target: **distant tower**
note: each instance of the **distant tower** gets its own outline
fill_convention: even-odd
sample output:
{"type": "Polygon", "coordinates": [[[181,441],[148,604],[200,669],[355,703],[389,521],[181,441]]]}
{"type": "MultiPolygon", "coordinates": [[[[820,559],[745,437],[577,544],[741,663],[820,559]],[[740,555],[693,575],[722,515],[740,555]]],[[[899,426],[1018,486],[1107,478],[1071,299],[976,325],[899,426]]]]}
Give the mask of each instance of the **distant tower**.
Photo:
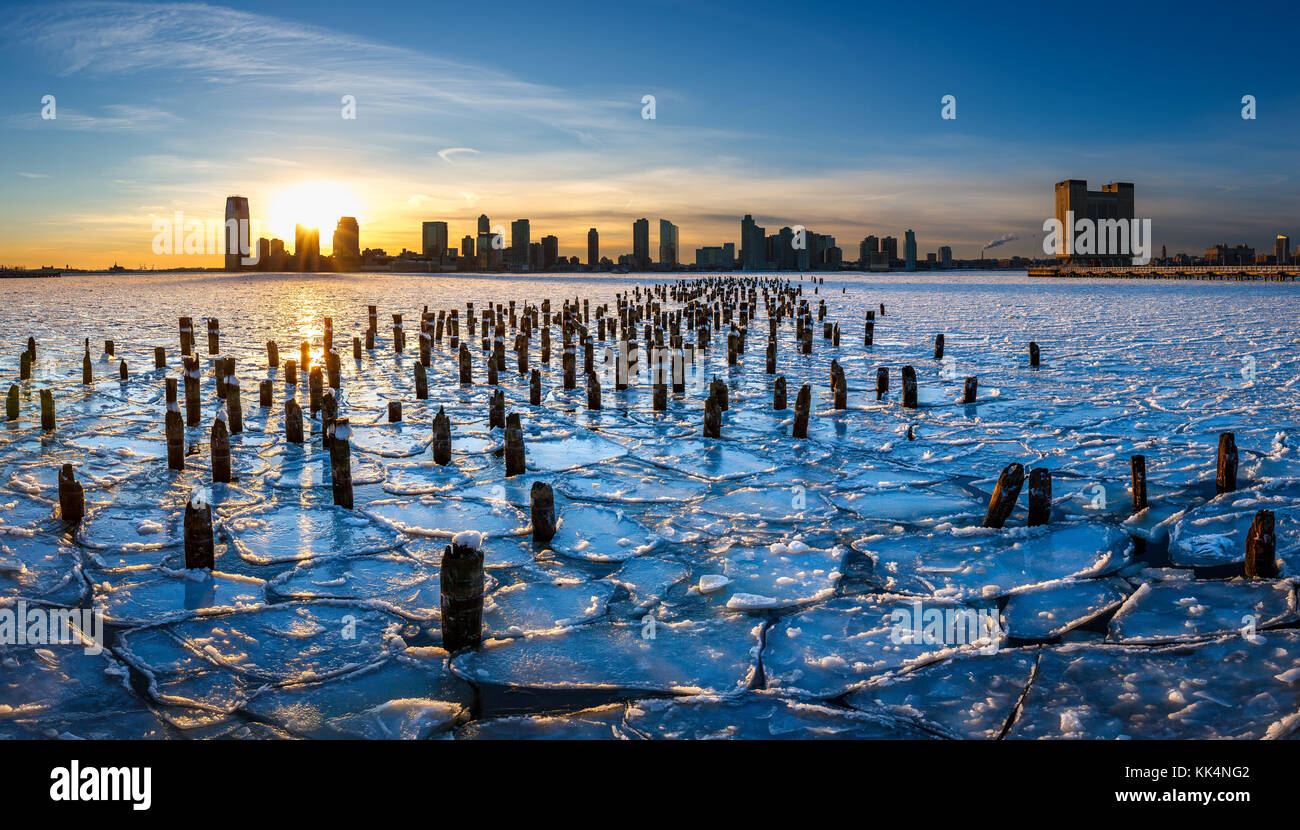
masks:
{"type": "Polygon", "coordinates": [[[250,215],[247,197],[237,196],[229,196],[226,201],[225,214],[225,271],[236,271],[241,269],[241,258],[247,252],[252,253],[249,224],[250,215]]]}
{"type": "Polygon", "coordinates": [[[443,257],[448,249],[448,223],[440,221],[422,222],[422,253],[427,256],[443,257]]]}
{"type": "Polygon", "coordinates": [[[588,264],[590,268],[594,270],[598,266],[599,260],[599,238],[597,230],[595,227],[589,229],[587,240],[588,244],[588,264]]]}
{"type": "Polygon", "coordinates": [[[909,271],[916,270],[917,249],[914,231],[909,228],[905,233],[904,251],[905,269],[909,271]]]}
{"type": "Polygon", "coordinates": [[[461,241],[461,245],[460,258],[465,261],[472,262],[475,260],[475,238],[469,235],[465,235],[461,241]]]}
{"type": "Polygon", "coordinates": [[[356,270],[360,267],[361,259],[359,241],[359,228],[357,220],[353,217],[340,217],[333,235],[332,247],[335,264],[338,270],[356,270]]]}
{"type": "Polygon", "coordinates": [[[490,223],[489,218],[485,213],[479,216],[477,223],[477,232],[480,237],[490,233],[490,223]]]}
{"type": "Polygon", "coordinates": [[[647,219],[642,218],[635,221],[633,227],[633,264],[635,269],[642,271],[649,269],[650,262],[649,245],[649,224],[647,219]]]}
{"type": "Polygon", "coordinates": [[[518,270],[525,270],[530,264],[531,238],[530,223],[529,219],[520,219],[511,222],[511,244],[512,264],[518,270]]]}
{"type": "Polygon", "coordinates": [[[1275,264],[1280,265],[1288,265],[1290,261],[1290,249],[1289,245],[1290,241],[1288,236],[1279,234],[1276,238],[1275,243],[1275,264]]]}
{"type": "Polygon", "coordinates": [[[661,267],[669,270],[676,268],[678,261],[678,227],[666,219],[660,219],[660,243],[659,260],[661,267]]]}

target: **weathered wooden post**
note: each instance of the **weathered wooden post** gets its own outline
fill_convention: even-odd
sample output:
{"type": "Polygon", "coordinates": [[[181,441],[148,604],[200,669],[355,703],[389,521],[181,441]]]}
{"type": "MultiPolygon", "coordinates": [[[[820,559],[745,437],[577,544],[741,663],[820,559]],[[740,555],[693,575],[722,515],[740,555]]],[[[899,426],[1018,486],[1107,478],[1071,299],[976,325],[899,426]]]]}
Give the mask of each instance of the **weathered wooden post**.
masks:
{"type": "Polygon", "coordinates": [[[889,372],[887,367],[882,366],[877,368],[876,377],[876,393],[878,402],[882,397],[889,392],[889,372]]]}
{"type": "Polygon", "coordinates": [[[316,365],[311,367],[309,378],[309,413],[313,417],[321,410],[324,385],[323,374],[320,366],[316,365]]]}
{"type": "MultiPolygon", "coordinates": [[[[368,305],[368,322],[367,333],[373,336],[377,331],[377,307],[374,305],[368,305]]],[[[372,340],[368,339],[367,342],[372,344],[372,340]]],[[[373,345],[368,345],[367,348],[373,348],[373,345]]]]}
{"type": "Polygon", "coordinates": [[[262,408],[270,408],[273,404],[273,385],[271,379],[263,379],[259,384],[259,406],[262,408]]]}
{"type": "Polygon", "coordinates": [[[459,366],[459,382],[463,385],[469,385],[473,383],[472,370],[472,358],[467,344],[462,342],[459,348],[458,358],[459,366]]]}
{"type": "Polygon", "coordinates": [[[39,395],[40,395],[41,415],[41,427],[43,431],[49,432],[55,430],[55,411],[52,391],[48,389],[41,389],[39,395]]]}
{"type": "Polygon", "coordinates": [[[668,387],[666,383],[660,382],[656,382],[653,387],[652,400],[653,410],[658,411],[666,411],[667,405],[668,387]]]}
{"type": "Polygon", "coordinates": [[[334,421],[329,431],[329,448],[333,496],[335,505],[351,510],[353,506],[353,489],[350,465],[350,442],[351,432],[348,418],[342,418],[334,421]]]}
{"type": "Polygon", "coordinates": [[[1029,365],[1036,368],[1040,366],[1040,350],[1038,344],[1032,341],[1029,344],[1029,365]]]}
{"type": "Polygon", "coordinates": [[[84,500],[84,490],[81,484],[76,481],[72,465],[66,462],[62,466],[58,475],[58,490],[61,518],[66,522],[73,525],[78,524],[84,516],[85,509],[84,500]]]}
{"type": "Polygon", "coordinates": [[[178,404],[178,388],[177,379],[169,377],[165,379],[165,395],[166,399],[165,420],[165,432],[168,456],[168,466],[170,470],[180,471],[184,470],[184,455],[185,451],[183,419],[178,404]]]}
{"type": "Polygon", "coordinates": [[[104,347],[104,354],[110,357],[115,356],[114,349],[114,341],[110,340],[105,340],[104,347]]]}
{"type": "Polygon", "coordinates": [[[715,391],[711,388],[709,396],[705,402],[703,422],[703,437],[720,439],[721,417],[722,408],[715,391]]]}
{"type": "Polygon", "coordinates": [[[1013,511],[1024,481],[1024,466],[1017,462],[1006,467],[1000,475],[990,500],[987,512],[982,526],[987,528],[1001,529],[1013,511]]]}
{"type": "Polygon", "coordinates": [[[601,409],[601,388],[598,377],[594,371],[587,373],[587,405],[589,410],[597,411],[601,409]]]}
{"type": "Polygon", "coordinates": [[[232,435],[242,433],[242,407],[239,381],[232,373],[226,380],[226,406],[229,418],[229,430],[232,435]]]}
{"type": "Polygon", "coordinates": [[[965,379],[963,396],[962,401],[965,404],[976,404],[978,387],[978,379],[974,376],[970,376],[965,379]]]}
{"type": "Polygon", "coordinates": [[[530,404],[538,407],[541,403],[541,378],[539,369],[532,369],[530,375],[530,380],[529,384],[530,392],[530,404]]]}
{"type": "Polygon", "coordinates": [[[452,446],[451,429],[450,421],[441,405],[433,420],[432,437],[432,448],[435,463],[444,466],[450,463],[452,446]]]}
{"type": "Polygon", "coordinates": [[[937,361],[942,361],[944,354],[944,335],[941,333],[936,335],[934,343],[934,359],[937,361]]]}
{"type": "Polygon", "coordinates": [[[87,346],[86,350],[83,356],[82,369],[82,385],[89,385],[93,383],[91,357],[87,346]]]}
{"type": "Polygon", "coordinates": [[[479,547],[481,536],[472,532],[463,532],[454,537],[451,544],[446,547],[440,566],[440,600],[443,648],[451,654],[481,644],[483,599],[485,581],[483,555],[479,547]]]}
{"type": "Polygon", "coordinates": [[[720,411],[729,411],[729,391],[725,383],[715,376],[710,385],[710,396],[717,398],[720,411]]]}
{"type": "Polygon", "coordinates": [[[311,356],[311,346],[309,340],[304,340],[300,342],[300,348],[298,364],[300,370],[305,373],[309,373],[312,367],[311,356]]]}
{"type": "Polygon", "coordinates": [[[22,381],[29,380],[31,376],[32,363],[30,353],[25,351],[20,354],[20,368],[19,379],[22,381]]]}
{"type": "Polygon", "coordinates": [[[219,342],[219,321],[215,318],[208,318],[207,322],[208,336],[208,351],[209,355],[217,355],[220,353],[219,342]]]}
{"type": "Polygon", "coordinates": [[[397,423],[402,421],[402,404],[400,400],[390,400],[387,405],[388,423],[397,423]]]}
{"type": "Polygon", "coordinates": [[[398,314],[393,314],[393,335],[394,349],[395,353],[400,353],[404,352],[405,338],[402,322],[402,315],[398,314]]]}
{"type": "Polygon", "coordinates": [[[1249,578],[1272,579],[1279,575],[1276,558],[1275,516],[1272,510],[1261,510],[1256,513],[1247,535],[1245,561],[1245,576],[1249,578]]]}
{"type": "Polygon", "coordinates": [[[333,325],[331,317],[325,317],[323,321],[323,352],[327,353],[331,351],[333,346],[333,325]]]}
{"type": "Polygon", "coordinates": [[[787,382],[783,375],[777,377],[774,382],[773,405],[774,410],[785,410],[787,407],[787,382]]]}
{"type": "Polygon", "coordinates": [[[504,395],[500,389],[496,389],[489,399],[489,428],[505,428],[506,424],[504,408],[504,395]]]}
{"type": "Polygon", "coordinates": [[[195,356],[191,356],[184,359],[184,369],[182,375],[184,386],[186,405],[186,424],[190,427],[199,426],[201,418],[200,383],[200,366],[199,359],[195,356]]]}
{"type": "Polygon", "coordinates": [[[285,361],[284,372],[286,385],[296,385],[298,381],[297,368],[296,360],[290,359],[285,361]]]}
{"type": "Polygon", "coordinates": [[[1032,527],[1049,523],[1050,519],[1052,496],[1052,478],[1050,470],[1043,468],[1034,468],[1029,472],[1028,493],[1028,518],[1027,525],[1032,527]]]}
{"type": "Polygon", "coordinates": [[[904,366],[901,371],[902,383],[902,405],[906,408],[916,409],[918,405],[917,400],[917,383],[915,371],[912,366],[904,366]]]}
{"type": "Polygon", "coordinates": [[[215,565],[215,548],[210,506],[205,500],[201,491],[196,490],[186,504],[183,522],[185,565],[187,569],[213,569],[215,565]]]}
{"type": "Polygon", "coordinates": [[[1139,513],[1148,507],[1147,492],[1146,459],[1144,455],[1133,455],[1131,459],[1131,490],[1133,514],[1139,513]]]}
{"type": "Polygon", "coordinates": [[[322,397],[321,426],[322,446],[326,449],[330,448],[333,434],[332,428],[338,417],[339,410],[337,401],[332,390],[327,390],[322,397]]]}
{"type": "Polygon", "coordinates": [[[831,365],[831,387],[833,399],[833,408],[837,410],[847,409],[847,384],[844,372],[838,361],[833,359],[831,365]]]}
{"type": "Polygon", "coordinates": [[[506,477],[524,474],[525,470],[525,448],[519,413],[512,413],[506,418],[505,439],[505,455],[506,477]]]}
{"type": "Polygon", "coordinates": [[[193,335],[193,325],[192,318],[188,317],[179,317],[179,333],[180,349],[182,357],[188,357],[192,356],[194,340],[193,335]]]}
{"type": "Polygon", "coordinates": [[[424,400],[428,398],[428,390],[427,373],[424,364],[416,362],[414,367],[415,379],[415,395],[417,400],[424,400]]]}
{"type": "Polygon", "coordinates": [[[353,337],[352,342],[353,353],[354,361],[359,362],[362,360],[362,340],[358,337],[353,337]]]}
{"type": "Polygon", "coordinates": [[[269,340],[266,344],[268,368],[279,368],[279,359],[278,346],[274,340],[269,340]]]}
{"type": "Polygon", "coordinates": [[[1216,479],[1216,495],[1235,491],[1237,487],[1238,453],[1235,443],[1235,434],[1231,432],[1220,433],[1218,449],[1216,479]]]}
{"type": "Polygon", "coordinates": [[[334,390],[341,390],[341,361],[338,353],[332,350],[325,352],[326,371],[329,387],[334,390]]]}
{"type": "Polygon", "coordinates": [[[419,366],[428,367],[431,365],[431,349],[432,347],[430,335],[425,331],[421,331],[418,338],[419,348],[419,366]]]}
{"type": "Polygon", "coordinates": [[[535,545],[545,545],[549,543],[556,533],[557,521],[553,489],[549,484],[541,481],[535,481],[530,487],[530,507],[533,532],[533,540],[535,545]]]}
{"type": "Polygon", "coordinates": [[[296,399],[291,397],[286,400],[285,407],[285,422],[286,438],[288,442],[300,444],[304,442],[304,423],[302,410],[296,399]]]}
{"type": "Polygon", "coordinates": [[[795,408],[795,417],[792,430],[792,437],[799,439],[806,439],[811,405],[811,386],[805,382],[801,387],[796,399],[795,408]]]}
{"type": "Polygon", "coordinates": [[[219,483],[229,483],[231,479],[231,462],[229,440],[229,434],[225,420],[225,412],[219,409],[211,431],[210,448],[212,481],[219,483]]]}
{"type": "Polygon", "coordinates": [[[166,351],[164,347],[160,346],[154,348],[155,366],[156,369],[165,369],[167,365],[166,362],[166,351]]]}

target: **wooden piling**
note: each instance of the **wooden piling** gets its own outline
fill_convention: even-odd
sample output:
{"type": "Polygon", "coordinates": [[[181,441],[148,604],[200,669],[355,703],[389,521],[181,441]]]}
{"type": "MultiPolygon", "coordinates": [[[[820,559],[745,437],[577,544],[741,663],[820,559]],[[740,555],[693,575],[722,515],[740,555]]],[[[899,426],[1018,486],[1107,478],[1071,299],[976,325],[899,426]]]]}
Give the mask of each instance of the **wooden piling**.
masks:
{"type": "Polygon", "coordinates": [[[353,488],[350,464],[350,442],[351,432],[348,418],[341,418],[334,421],[329,432],[329,448],[333,497],[335,505],[351,510],[353,506],[353,488]]]}
{"type": "Polygon", "coordinates": [[[805,382],[801,387],[796,399],[795,410],[795,417],[792,429],[792,438],[806,439],[811,405],[811,386],[805,382]]]}
{"type": "Polygon", "coordinates": [[[523,474],[525,470],[525,448],[519,413],[512,413],[506,418],[505,439],[505,455],[506,477],[511,477],[523,474]]]}
{"type": "Polygon", "coordinates": [[[83,356],[82,369],[82,385],[89,385],[93,383],[91,358],[88,347],[83,356]]]}
{"type": "Polygon", "coordinates": [[[483,553],[478,548],[476,539],[470,540],[467,534],[460,534],[445,548],[440,567],[440,600],[443,649],[453,654],[468,648],[475,648],[481,644],[483,599],[485,583],[483,553]]]}
{"type": "Polygon", "coordinates": [[[459,349],[458,357],[459,369],[459,382],[463,385],[470,385],[473,383],[472,370],[472,359],[470,351],[466,343],[461,343],[459,349]]]}
{"type": "Polygon", "coordinates": [[[415,395],[417,400],[424,400],[428,398],[428,389],[427,372],[423,363],[416,362],[414,367],[415,383],[415,395]]]}
{"type": "Polygon", "coordinates": [[[193,322],[191,317],[179,317],[179,332],[180,350],[182,357],[191,357],[193,350],[193,322]]]}
{"type": "Polygon", "coordinates": [[[1131,460],[1131,485],[1132,507],[1133,513],[1136,514],[1148,508],[1146,460],[1144,455],[1132,455],[1131,460]]]}
{"type": "Polygon", "coordinates": [[[186,405],[186,425],[190,427],[199,426],[201,418],[200,381],[200,366],[199,359],[195,356],[184,358],[183,380],[186,405]]]}
{"type": "Polygon", "coordinates": [[[30,353],[25,351],[20,354],[20,371],[19,380],[24,381],[29,380],[31,376],[32,363],[30,353]]]}
{"type": "Polygon", "coordinates": [[[69,524],[74,525],[79,524],[85,514],[84,490],[81,484],[76,481],[73,468],[69,462],[62,465],[58,477],[58,490],[61,518],[69,524]]]}
{"type": "Polygon", "coordinates": [[[541,481],[535,481],[530,487],[530,507],[534,544],[541,546],[548,544],[555,535],[557,528],[557,520],[553,489],[549,484],[541,481]]]}
{"type": "Polygon", "coordinates": [[[210,438],[211,472],[213,482],[220,483],[228,483],[232,480],[231,475],[231,463],[228,428],[225,419],[225,413],[219,410],[213,424],[210,438]]]}
{"type": "Polygon", "coordinates": [[[219,321],[215,318],[210,318],[207,320],[208,338],[208,351],[209,355],[217,355],[220,353],[219,342],[219,321]]]}
{"type": "Polygon", "coordinates": [[[944,335],[941,333],[936,335],[934,343],[934,359],[937,361],[942,361],[944,354],[944,335]]]}
{"type": "Polygon", "coordinates": [[[387,409],[389,423],[398,423],[402,421],[402,404],[400,400],[393,400],[388,402],[387,409]]]}
{"type": "Polygon", "coordinates": [[[49,432],[55,430],[55,411],[52,391],[47,389],[41,389],[39,395],[40,395],[41,415],[41,427],[43,431],[49,432]]]}
{"type": "Polygon", "coordinates": [[[352,341],[353,355],[355,361],[360,362],[362,359],[362,340],[358,337],[353,337],[352,341]]]}
{"type": "Polygon", "coordinates": [[[304,442],[304,421],[301,407],[293,397],[286,399],[285,410],[285,420],[286,440],[291,443],[296,443],[300,444],[304,442]]]}
{"type": "Polygon", "coordinates": [[[773,410],[785,410],[787,407],[787,382],[783,375],[777,377],[774,382],[773,401],[773,410]]]}
{"type": "Polygon", "coordinates": [[[847,384],[844,372],[838,361],[833,359],[830,370],[830,379],[833,402],[833,408],[837,410],[847,409],[847,384]]]}
{"type": "Polygon", "coordinates": [[[444,466],[450,463],[452,447],[451,428],[450,421],[441,405],[433,420],[432,435],[432,449],[435,463],[444,466]]]}
{"type": "Polygon", "coordinates": [[[279,368],[279,359],[278,346],[274,340],[270,340],[266,342],[267,358],[267,362],[268,368],[279,368]]]}
{"type": "Polygon", "coordinates": [[[1050,519],[1052,496],[1052,478],[1050,470],[1043,468],[1034,468],[1029,472],[1028,493],[1028,526],[1035,526],[1048,524],[1050,519]]]}
{"type": "Polygon", "coordinates": [[[978,387],[978,379],[974,376],[970,376],[965,379],[962,403],[967,404],[976,404],[978,387]]]}
{"type": "Polygon", "coordinates": [[[901,371],[902,383],[902,404],[905,408],[916,409],[918,405],[917,400],[918,391],[915,370],[910,366],[904,366],[901,371]]]}
{"type": "Polygon", "coordinates": [[[262,408],[270,408],[273,404],[273,385],[271,380],[267,379],[263,379],[259,384],[259,406],[262,408]]]}
{"type": "Polygon", "coordinates": [[[539,369],[532,369],[529,382],[530,398],[530,404],[538,407],[541,403],[541,377],[539,369]]]}
{"type": "Polygon", "coordinates": [[[324,386],[323,374],[320,366],[316,365],[311,367],[309,378],[309,411],[312,418],[321,410],[324,386]]]}
{"type": "Polygon", "coordinates": [[[1235,491],[1237,487],[1238,453],[1235,443],[1235,435],[1231,432],[1220,433],[1218,449],[1216,477],[1216,495],[1235,491]]]}
{"type": "Polygon", "coordinates": [[[298,381],[297,370],[297,364],[295,360],[290,359],[285,362],[284,371],[286,385],[296,385],[298,381]]]}
{"type": "Polygon", "coordinates": [[[1272,510],[1261,510],[1256,513],[1248,532],[1245,547],[1245,574],[1247,578],[1271,579],[1279,576],[1276,553],[1275,516],[1272,510]]]}
{"type": "Polygon", "coordinates": [[[169,469],[177,471],[185,470],[184,459],[185,451],[183,419],[178,405],[177,390],[177,380],[173,378],[165,378],[165,386],[166,406],[164,420],[169,469]]]}
{"type": "Polygon", "coordinates": [[[987,512],[982,526],[987,528],[1001,529],[1014,510],[1025,477],[1023,465],[1017,462],[1006,467],[1000,475],[990,500],[987,512]]]}
{"type": "Polygon", "coordinates": [[[602,408],[601,399],[601,388],[598,377],[594,371],[587,373],[587,406],[589,410],[597,411],[602,408]]]}
{"type": "Polygon", "coordinates": [[[9,421],[17,420],[19,416],[19,387],[15,384],[11,384],[6,397],[6,419],[9,421]]]}
{"type": "Polygon", "coordinates": [[[721,420],[722,407],[714,389],[710,389],[710,394],[705,403],[703,421],[703,437],[716,439],[720,438],[721,420]]]}
{"type": "Polygon", "coordinates": [[[1032,340],[1029,344],[1029,366],[1036,368],[1040,366],[1040,350],[1038,344],[1032,340]]]}
{"type": "Polygon", "coordinates": [[[888,393],[889,389],[889,372],[887,367],[881,366],[876,370],[876,398],[878,401],[882,399],[884,395],[888,393]]]}
{"type": "Polygon", "coordinates": [[[165,369],[167,365],[166,360],[166,351],[164,347],[160,346],[154,348],[155,368],[158,369],[165,369]]]}
{"type": "Polygon", "coordinates": [[[201,492],[196,491],[186,503],[183,524],[185,563],[186,569],[213,569],[215,565],[215,548],[210,504],[208,505],[201,492]]]}

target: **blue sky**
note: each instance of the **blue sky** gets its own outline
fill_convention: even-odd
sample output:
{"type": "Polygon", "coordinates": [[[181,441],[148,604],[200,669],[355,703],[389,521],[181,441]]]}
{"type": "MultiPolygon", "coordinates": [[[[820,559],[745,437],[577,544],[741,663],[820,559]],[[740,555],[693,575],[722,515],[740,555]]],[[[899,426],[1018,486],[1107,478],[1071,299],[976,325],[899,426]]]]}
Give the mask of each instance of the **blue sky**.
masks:
{"type": "Polygon", "coordinates": [[[361,220],[363,246],[417,247],[420,220],[445,219],[458,240],[481,212],[504,226],[521,215],[533,219],[533,237],[555,232],[565,253],[585,255],[586,228],[600,227],[604,254],[627,251],[632,219],[667,217],[678,224],[687,260],[697,246],[738,240],[740,214],[751,213],[771,231],[795,222],[835,236],[851,259],[862,236],[916,230],[922,253],[948,243],[959,258],[1008,233],[1020,237],[1000,250],[1036,256],[1056,180],[1135,181],[1139,215],[1152,217],[1156,246],[1197,252],[1218,241],[1268,248],[1276,232],[1300,237],[1296,141],[1300,87],[1290,54],[1300,14],[1283,4],[1098,4],[1077,8],[1026,4],[494,3],[468,15],[462,3],[378,1],[211,4],[56,3],[6,7],[0,142],[0,264],[196,264],[152,255],[153,219],[175,215],[219,220],[227,193],[246,194],[263,228],[282,236],[295,211],[352,212],[361,220]],[[322,180],[337,197],[304,207],[300,184],[322,180]],[[957,97],[957,120],[940,119],[940,98],[957,97]],[[57,119],[39,118],[44,94],[57,96],[57,119]],[[1245,93],[1257,97],[1258,119],[1240,118],[1245,93]],[[357,119],[340,118],[340,97],[357,98],[357,119]],[[645,93],[657,96],[655,121],[640,118],[645,93]]]}

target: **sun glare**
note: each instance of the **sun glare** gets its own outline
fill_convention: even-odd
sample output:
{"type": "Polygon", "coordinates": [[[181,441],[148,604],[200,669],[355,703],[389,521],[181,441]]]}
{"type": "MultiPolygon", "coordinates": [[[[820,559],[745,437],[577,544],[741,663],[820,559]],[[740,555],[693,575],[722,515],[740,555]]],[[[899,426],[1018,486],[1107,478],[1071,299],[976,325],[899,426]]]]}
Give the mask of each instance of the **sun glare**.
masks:
{"type": "Polygon", "coordinates": [[[340,183],[325,181],[310,181],[291,185],[280,190],[273,196],[270,217],[271,231],[277,236],[291,242],[294,237],[295,226],[299,224],[319,230],[322,248],[327,248],[339,217],[357,215],[356,199],[348,187],[340,183]]]}

